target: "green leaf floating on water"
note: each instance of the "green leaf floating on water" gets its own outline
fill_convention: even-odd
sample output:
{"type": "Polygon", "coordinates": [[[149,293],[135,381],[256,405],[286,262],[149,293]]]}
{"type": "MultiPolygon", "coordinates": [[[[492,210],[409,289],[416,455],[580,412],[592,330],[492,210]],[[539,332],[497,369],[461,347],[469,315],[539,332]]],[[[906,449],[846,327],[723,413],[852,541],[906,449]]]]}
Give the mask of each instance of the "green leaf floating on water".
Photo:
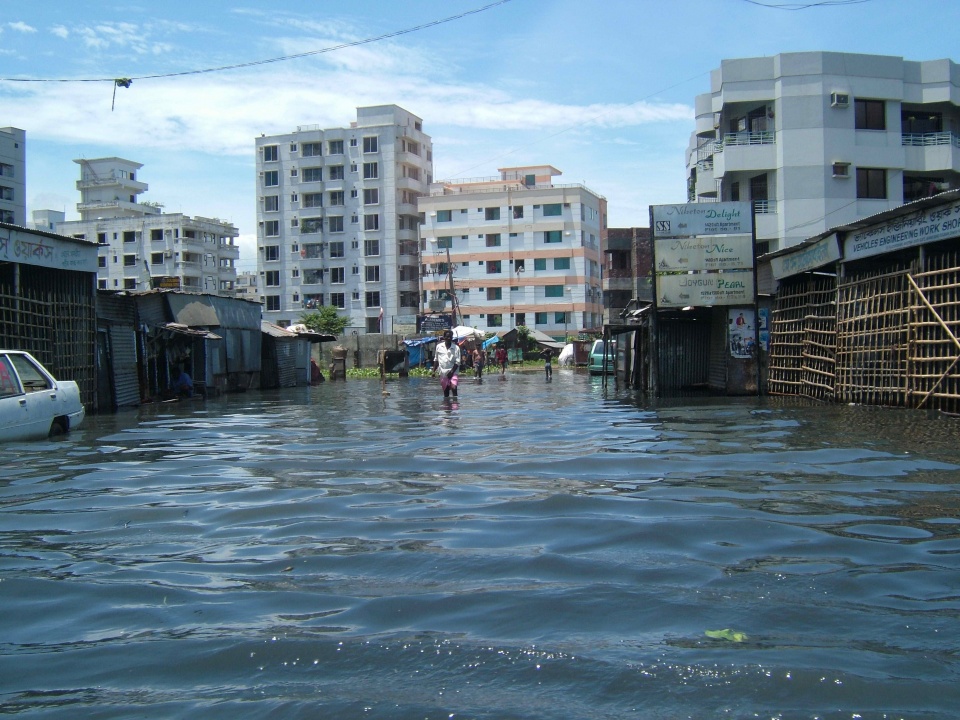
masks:
{"type": "Polygon", "coordinates": [[[723,629],[721,630],[709,630],[705,631],[705,635],[710,638],[735,642],[742,642],[748,639],[748,637],[745,633],[728,629],[723,629]]]}

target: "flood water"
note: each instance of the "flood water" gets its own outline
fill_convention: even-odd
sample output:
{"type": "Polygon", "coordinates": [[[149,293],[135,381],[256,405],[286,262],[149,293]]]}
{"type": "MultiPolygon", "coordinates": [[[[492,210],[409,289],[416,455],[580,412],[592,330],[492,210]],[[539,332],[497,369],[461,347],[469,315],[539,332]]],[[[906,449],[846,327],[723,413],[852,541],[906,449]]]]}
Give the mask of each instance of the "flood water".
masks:
{"type": "Polygon", "coordinates": [[[367,380],[168,404],[87,419],[86,427],[64,438],[0,448],[0,714],[42,718],[487,718],[953,718],[960,708],[960,494],[960,421],[915,411],[808,404],[756,398],[700,398],[650,404],[577,371],[557,369],[551,384],[532,371],[463,382],[458,403],[444,403],[434,379],[389,380],[367,380]]]}

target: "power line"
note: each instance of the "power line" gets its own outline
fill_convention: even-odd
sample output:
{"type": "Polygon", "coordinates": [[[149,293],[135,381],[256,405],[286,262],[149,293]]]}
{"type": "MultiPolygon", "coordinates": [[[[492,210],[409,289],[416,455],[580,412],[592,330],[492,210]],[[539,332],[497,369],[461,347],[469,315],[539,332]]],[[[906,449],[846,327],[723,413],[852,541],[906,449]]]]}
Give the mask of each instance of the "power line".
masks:
{"type": "Polygon", "coordinates": [[[771,3],[762,2],[759,0],[744,0],[744,2],[766,8],[792,11],[809,9],[816,7],[839,6],[859,4],[869,2],[872,0],[820,0],[815,2],[771,3]]]}
{"type": "Polygon", "coordinates": [[[158,79],[210,73],[258,66],[308,57],[327,53],[347,48],[360,46],[416,32],[465,18],[511,2],[513,0],[498,0],[483,6],[441,19],[431,21],[415,26],[356,41],[347,42],[326,48],[289,55],[210,68],[177,72],[117,78],[86,78],[74,79],[64,78],[60,79],[46,78],[0,78],[4,82],[110,82],[120,87],[129,88],[133,80],[141,80],[158,79]]]}

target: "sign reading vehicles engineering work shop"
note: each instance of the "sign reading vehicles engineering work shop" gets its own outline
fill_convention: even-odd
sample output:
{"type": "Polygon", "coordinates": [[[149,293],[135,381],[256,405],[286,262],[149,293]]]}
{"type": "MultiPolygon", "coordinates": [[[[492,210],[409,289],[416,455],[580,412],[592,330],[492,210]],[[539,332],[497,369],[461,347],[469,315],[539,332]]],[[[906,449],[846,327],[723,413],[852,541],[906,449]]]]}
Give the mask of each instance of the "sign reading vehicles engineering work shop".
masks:
{"type": "Polygon", "coordinates": [[[872,226],[848,235],[844,243],[844,259],[849,261],[950,238],[960,236],[960,201],[949,205],[929,209],[884,223],[872,226]]]}
{"type": "Polygon", "coordinates": [[[653,226],[657,306],[664,307],[735,305],[753,304],[755,300],[753,226],[752,208],[748,201],[651,206],[651,219],[653,226]]]}

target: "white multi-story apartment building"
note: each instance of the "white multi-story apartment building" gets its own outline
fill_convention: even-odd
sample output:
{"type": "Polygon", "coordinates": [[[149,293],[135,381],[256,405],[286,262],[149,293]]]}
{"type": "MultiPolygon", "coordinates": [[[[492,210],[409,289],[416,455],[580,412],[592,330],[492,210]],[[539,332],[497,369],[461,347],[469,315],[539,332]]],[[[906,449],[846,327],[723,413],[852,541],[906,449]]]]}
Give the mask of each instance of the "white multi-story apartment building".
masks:
{"type": "Polygon", "coordinates": [[[260,277],[259,290],[264,300],[264,319],[283,327],[298,322],[303,314],[323,305],[332,306],[350,319],[346,331],[413,333],[419,304],[418,197],[426,193],[432,178],[432,142],[423,131],[421,119],[396,105],[357,108],[357,120],[344,128],[321,129],[317,126],[299,126],[295,132],[256,138],[258,272],[260,277]]]}
{"type": "Polygon", "coordinates": [[[696,125],[687,153],[689,201],[752,201],[756,210],[758,252],[786,248],[822,231],[960,185],[960,67],[949,59],[910,62],[899,57],[826,52],[798,52],[765,57],[725,60],[711,75],[711,92],[696,97],[696,125]]]}
{"type": "Polygon", "coordinates": [[[82,198],[76,207],[82,219],[55,223],[57,233],[97,242],[99,246],[98,288],[112,290],[147,290],[160,287],[229,296],[234,295],[239,247],[234,241],[240,233],[233,224],[215,218],[193,217],[178,213],[164,214],[159,204],[138,202],[138,196],[149,188],[136,177],[142,164],[116,157],[75,160],[81,167],[81,178],[76,182],[82,198]]]}
{"type": "Polygon", "coordinates": [[[26,226],[25,147],[25,132],[19,128],[5,127],[0,129],[0,222],[26,226]]]}
{"type": "Polygon", "coordinates": [[[262,298],[258,288],[258,276],[256,272],[242,272],[237,276],[235,297],[258,302],[262,302],[262,298]]]}
{"type": "Polygon", "coordinates": [[[56,232],[57,225],[65,221],[65,212],[47,209],[31,211],[31,220],[29,226],[31,229],[49,232],[56,232]]]}
{"type": "Polygon", "coordinates": [[[436,183],[418,205],[424,217],[422,249],[424,269],[423,286],[427,308],[439,310],[448,301],[452,282],[458,322],[492,333],[523,325],[558,338],[582,330],[602,327],[601,248],[605,241],[607,209],[605,198],[578,184],[554,184],[552,179],[562,173],[550,165],[501,168],[499,177],[436,183]]]}

